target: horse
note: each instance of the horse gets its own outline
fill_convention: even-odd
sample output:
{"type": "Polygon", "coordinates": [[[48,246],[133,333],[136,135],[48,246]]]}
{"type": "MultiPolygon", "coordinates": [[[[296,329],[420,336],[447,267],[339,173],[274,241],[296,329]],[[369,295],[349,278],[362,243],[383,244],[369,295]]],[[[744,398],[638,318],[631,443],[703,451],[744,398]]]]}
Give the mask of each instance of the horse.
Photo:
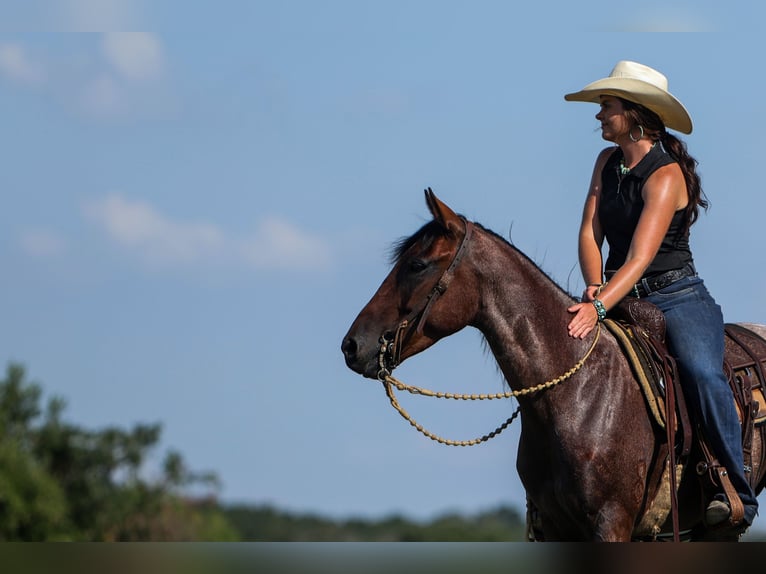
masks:
{"type": "MultiPolygon", "coordinates": [[[[642,525],[669,491],[663,491],[661,476],[667,477],[668,439],[652,421],[636,376],[616,338],[600,325],[584,341],[567,336],[568,309],[576,300],[545,273],[529,257],[496,233],[455,213],[428,188],[425,199],[433,219],[396,245],[393,267],[367,305],[360,311],[340,346],[348,368],[367,378],[383,380],[398,364],[468,326],[479,330],[520,406],[521,425],[516,468],[527,495],[529,539],[551,541],[635,541],[642,525]]],[[[682,530],[693,540],[738,540],[740,534],[717,533],[704,525],[704,502],[699,478],[688,466],[678,481],[678,515],[660,514],[662,526],[654,525],[654,540],[682,530]]],[[[748,329],[766,338],[766,326],[747,323],[748,329]]],[[[761,435],[756,432],[754,450],[761,452],[761,435]]],[[[762,486],[763,467],[758,469],[758,491],[762,486]]]]}

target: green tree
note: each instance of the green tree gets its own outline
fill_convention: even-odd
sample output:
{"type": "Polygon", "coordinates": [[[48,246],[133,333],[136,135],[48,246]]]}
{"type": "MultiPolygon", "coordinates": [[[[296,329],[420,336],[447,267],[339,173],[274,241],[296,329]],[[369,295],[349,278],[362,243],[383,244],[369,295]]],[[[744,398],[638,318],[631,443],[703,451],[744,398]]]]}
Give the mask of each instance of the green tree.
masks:
{"type": "Polygon", "coordinates": [[[161,479],[146,481],[142,476],[148,454],[159,442],[161,430],[160,424],[138,424],[128,431],[112,426],[95,432],[62,420],[65,402],[56,396],[49,401],[44,413],[41,408],[42,391],[39,384],[26,382],[24,368],[14,364],[8,367],[5,380],[0,382],[0,540],[231,540],[238,536],[217,508],[214,495],[218,487],[218,479],[213,473],[191,473],[178,452],[170,451],[163,462],[161,479]],[[185,496],[186,488],[200,484],[210,487],[211,494],[201,500],[185,496]]]}
{"type": "Polygon", "coordinates": [[[254,541],[304,541],[308,542],[335,541],[381,541],[396,542],[419,541],[518,541],[524,540],[525,520],[515,509],[505,507],[468,517],[455,514],[446,514],[428,522],[415,522],[400,515],[393,515],[376,521],[358,518],[342,521],[328,519],[309,514],[299,515],[283,512],[268,506],[240,505],[223,506],[223,510],[230,523],[236,526],[243,540],[254,541]]]}
{"type": "Polygon", "coordinates": [[[47,540],[64,536],[66,513],[65,493],[45,467],[34,455],[34,438],[30,430],[32,424],[39,414],[40,387],[33,385],[25,385],[24,372],[20,366],[12,365],[8,368],[5,381],[0,382],[0,539],[47,540]]]}

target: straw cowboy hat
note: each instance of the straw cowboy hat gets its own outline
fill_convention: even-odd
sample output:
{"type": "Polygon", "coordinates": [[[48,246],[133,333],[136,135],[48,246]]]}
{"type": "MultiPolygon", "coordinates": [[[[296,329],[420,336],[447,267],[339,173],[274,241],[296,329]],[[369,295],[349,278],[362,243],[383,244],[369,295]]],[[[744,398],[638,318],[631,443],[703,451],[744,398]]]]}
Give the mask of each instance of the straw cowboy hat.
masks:
{"type": "Polygon", "coordinates": [[[690,115],[680,101],[668,92],[668,82],[666,77],[659,72],[647,66],[631,61],[619,61],[608,77],[588,84],[581,91],[564,95],[567,101],[599,102],[602,95],[613,95],[644,106],[659,115],[666,127],[688,134],[692,132],[692,121],[690,115]]]}

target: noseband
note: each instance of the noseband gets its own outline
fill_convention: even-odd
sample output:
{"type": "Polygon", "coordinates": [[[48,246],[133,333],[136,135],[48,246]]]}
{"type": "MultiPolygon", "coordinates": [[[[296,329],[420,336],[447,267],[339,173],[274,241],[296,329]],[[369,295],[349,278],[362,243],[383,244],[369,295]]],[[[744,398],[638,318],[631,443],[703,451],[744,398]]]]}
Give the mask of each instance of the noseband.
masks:
{"type": "Polygon", "coordinates": [[[409,339],[414,330],[407,328],[417,320],[414,332],[422,335],[424,324],[433,304],[447,289],[454,276],[454,272],[464,255],[468,244],[473,232],[473,224],[469,221],[464,219],[465,229],[465,234],[449,266],[444,271],[435,285],[420,305],[413,310],[405,319],[400,322],[393,334],[385,333],[381,336],[379,341],[381,345],[378,360],[379,366],[378,379],[384,381],[401,362],[401,352],[405,339],[409,339]]]}

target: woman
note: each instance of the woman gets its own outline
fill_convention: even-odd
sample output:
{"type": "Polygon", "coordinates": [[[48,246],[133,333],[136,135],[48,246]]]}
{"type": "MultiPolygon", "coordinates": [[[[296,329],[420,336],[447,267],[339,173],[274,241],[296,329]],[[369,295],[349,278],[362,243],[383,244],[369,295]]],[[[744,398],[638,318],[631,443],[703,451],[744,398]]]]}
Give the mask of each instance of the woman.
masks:
{"type": "MultiPolygon", "coordinates": [[[[658,306],[666,314],[668,346],[677,360],[687,402],[694,408],[709,442],[720,463],[725,466],[744,506],[743,524],[734,525],[744,529],[752,523],[759,505],[745,475],[740,425],[726,377],[723,371],[724,336],[722,312],[697,274],[689,246],[689,231],[701,208],[707,209],[694,159],[687,152],[685,144],[665,128],[689,134],[693,123],[683,104],[668,92],[666,77],[652,68],[634,62],[620,61],[608,77],[589,84],[583,90],[564,96],[567,101],[595,102],[601,106],[596,118],[601,124],[602,138],[615,144],[599,153],[585,204],[579,238],[579,259],[586,286],[581,302],[568,309],[573,316],[567,328],[571,337],[584,338],[616,303],[628,295],[638,296],[658,306]],[[605,237],[610,247],[607,262],[602,266],[602,244],[605,237]]],[[[721,524],[730,517],[730,505],[722,493],[707,507],[706,520],[709,525],[721,524]]]]}

